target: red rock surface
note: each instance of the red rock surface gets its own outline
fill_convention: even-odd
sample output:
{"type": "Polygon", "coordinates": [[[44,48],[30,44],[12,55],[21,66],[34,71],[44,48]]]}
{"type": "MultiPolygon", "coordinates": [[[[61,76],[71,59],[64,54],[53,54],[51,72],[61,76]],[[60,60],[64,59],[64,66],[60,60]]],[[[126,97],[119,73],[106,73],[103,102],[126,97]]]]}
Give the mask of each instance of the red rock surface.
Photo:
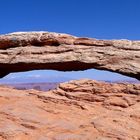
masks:
{"type": "Polygon", "coordinates": [[[14,89],[2,86],[0,88],[0,140],[140,140],[140,84],[113,84],[85,79],[84,80],[72,81],[65,83],[60,84],[57,89],[48,92],[44,92],[32,90],[28,90],[24,91],[14,89]]]}

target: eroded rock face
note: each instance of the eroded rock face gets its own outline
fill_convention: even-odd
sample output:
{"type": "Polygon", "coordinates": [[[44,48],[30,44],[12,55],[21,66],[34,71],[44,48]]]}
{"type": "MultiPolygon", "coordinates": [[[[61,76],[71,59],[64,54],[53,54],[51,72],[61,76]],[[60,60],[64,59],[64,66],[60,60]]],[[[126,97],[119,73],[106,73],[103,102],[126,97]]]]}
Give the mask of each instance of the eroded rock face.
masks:
{"type": "Polygon", "coordinates": [[[47,92],[44,92],[32,90],[23,91],[5,87],[0,87],[0,139],[3,140],[16,140],[14,139],[23,140],[88,140],[140,140],[140,84],[112,84],[103,82],[99,82],[87,79],[82,79],[84,80],[72,81],[65,83],[60,84],[57,88],[58,89],[47,92]]]}
{"type": "Polygon", "coordinates": [[[11,72],[15,72],[32,70],[45,69],[49,69],[65,71],[78,70],[83,70],[91,68],[99,69],[103,70],[107,70],[133,77],[140,80],[140,41],[118,40],[100,40],[88,38],[80,38],[73,36],[65,34],[54,33],[44,32],[17,32],[19,33],[14,33],[0,36],[0,77],[4,76],[11,72]]]}

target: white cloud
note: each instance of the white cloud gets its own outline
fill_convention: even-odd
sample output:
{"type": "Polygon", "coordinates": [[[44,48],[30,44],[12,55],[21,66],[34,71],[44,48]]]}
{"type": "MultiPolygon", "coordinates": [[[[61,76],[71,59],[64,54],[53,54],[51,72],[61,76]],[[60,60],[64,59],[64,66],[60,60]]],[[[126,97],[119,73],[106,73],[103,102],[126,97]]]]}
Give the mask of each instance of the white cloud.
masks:
{"type": "Polygon", "coordinates": [[[42,76],[38,74],[34,75],[36,74],[32,75],[27,75],[27,77],[34,78],[40,78],[42,76]]]}

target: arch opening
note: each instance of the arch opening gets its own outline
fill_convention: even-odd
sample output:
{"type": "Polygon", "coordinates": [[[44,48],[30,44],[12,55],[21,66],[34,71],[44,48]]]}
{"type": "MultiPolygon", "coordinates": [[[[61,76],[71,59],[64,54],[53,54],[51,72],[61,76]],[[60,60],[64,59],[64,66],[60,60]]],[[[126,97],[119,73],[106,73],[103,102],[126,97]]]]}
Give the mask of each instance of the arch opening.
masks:
{"type": "Polygon", "coordinates": [[[12,73],[1,79],[0,80],[0,84],[4,84],[12,86],[17,89],[22,89],[20,90],[29,89],[33,89],[47,91],[56,88],[56,87],[59,83],[66,82],[72,80],[85,79],[89,79],[102,81],[111,82],[117,82],[115,83],[121,82],[138,83],[139,81],[133,78],[128,77],[117,73],[106,71],[100,70],[90,69],[88,70],[80,71],[64,72],[53,70],[37,70],[25,72],[12,73]]]}

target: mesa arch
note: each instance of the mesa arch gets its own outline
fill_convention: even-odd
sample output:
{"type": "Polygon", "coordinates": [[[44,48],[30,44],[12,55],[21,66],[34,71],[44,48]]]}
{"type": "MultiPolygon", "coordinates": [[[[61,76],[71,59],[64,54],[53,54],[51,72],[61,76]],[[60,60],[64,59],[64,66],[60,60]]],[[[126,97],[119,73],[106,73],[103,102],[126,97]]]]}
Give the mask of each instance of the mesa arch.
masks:
{"type": "Polygon", "coordinates": [[[3,35],[0,35],[0,76],[1,78],[12,72],[17,72],[33,70],[46,69],[58,70],[62,71],[83,70],[93,68],[101,70],[106,70],[119,73],[128,76],[135,78],[140,80],[140,41],[118,40],[100,40],[89,38],[81,38],[73,36],[66,34],[55,33],[49,32],[18,32],[16,33],[7,34],[3,35]]]}

